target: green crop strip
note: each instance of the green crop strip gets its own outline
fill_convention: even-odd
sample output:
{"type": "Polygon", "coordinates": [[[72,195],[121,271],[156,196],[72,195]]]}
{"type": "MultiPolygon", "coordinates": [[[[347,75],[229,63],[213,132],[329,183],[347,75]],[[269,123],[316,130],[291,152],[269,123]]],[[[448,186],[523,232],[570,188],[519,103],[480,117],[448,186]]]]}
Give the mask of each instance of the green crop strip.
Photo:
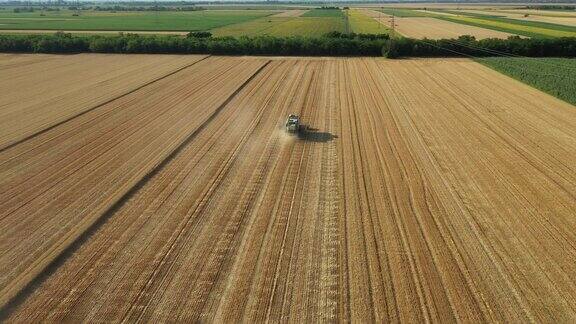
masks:
{"type": "Polygon", "coordinates": [[[476,60],[485,65],[522,82],[574,105],[576,105],[576,72],[576,59],[558,58],[511,58],[494,57],[490,58],[481,58],[476,60]]]}

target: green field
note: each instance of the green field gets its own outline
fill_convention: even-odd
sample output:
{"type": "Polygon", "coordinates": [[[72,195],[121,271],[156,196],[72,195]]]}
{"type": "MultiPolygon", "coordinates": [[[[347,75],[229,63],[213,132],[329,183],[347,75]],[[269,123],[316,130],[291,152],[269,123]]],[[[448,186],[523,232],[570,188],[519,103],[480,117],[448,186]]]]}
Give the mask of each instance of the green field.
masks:
{"type": "Polygon", "coordinates": [[[238,24],[231,25],[211,30],[215,36],[240,36],[244,35],[249,36],[261,35],[282,36],[309,36],[313,37],[320,36],[332,31],[344,32],[345,28],[344,18],[326,17],[266,17],[238,24]]]}
{"type": "Polygon", "coordinates": [[[316,8],[318,9],[313,9],[308,11],[301,16],[302,17],[326,17],[343,18],[343,13],[341,10],[337,9],[322,9],[316,8]]]}
{"type": "Polygon", "coordinates": [[[372,18],[365,15],[359,10],[348,10],[349,22],[351,29],[352,33],[373,34],[387,34],[389,30],[386,26],[378,22],[372,18]]]}
{"type": "Polygon", "coordinates": [[[255,10],[213,10],[182,12],[151,12],[147,11],[131,12],[108,12],[82,11],[79,16],[73,16],[73,11],[64,10],[57,12],[45,12],[43,17],[39,11],[28,13],[15,13],[2,10],[0,14],[0,29],[43,30],[117,30],[140,31],[182,31],[207,30],[228,25],[241,23],[277,13],[273,11],[255,10]]]}
{"type": "Polygon", "coordinates": [[[493,58],[487,58],[477,59],[477,61],[498,71],[570,103],[576,105],[576,72],[576,59],[556,58],[509,58],[495,57],[493,58]]]}

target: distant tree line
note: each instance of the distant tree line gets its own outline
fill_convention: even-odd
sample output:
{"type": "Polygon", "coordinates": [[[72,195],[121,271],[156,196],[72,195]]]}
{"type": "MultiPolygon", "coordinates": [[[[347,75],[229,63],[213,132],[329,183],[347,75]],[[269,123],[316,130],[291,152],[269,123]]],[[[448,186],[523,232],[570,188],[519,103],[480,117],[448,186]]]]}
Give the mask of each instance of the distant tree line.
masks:
{"type": "Polygon", "coordinates": [[[267,36],[245,37],[212,37],[204,33],[195,32],[186,37],[160,35],[156,36],[129,34],[84,36],[61,33],[50,35],[0,35],[0,52],[68,53],[86,52],[105,53],[170,53],[193,54],[246,55],[280,55],[337,56],[380,56],[387,38],[358,35],[347,37],[322,37],[318,38],[304,37],[277,37],[267,36]]]}
{"type": "Polygon", "coordinates": [[[438,57],[461,56],[485,57],[506,55],[536,57],[576,57],[576,38],[531,39],[516,37],[505,39],[490,39],[478,40],[470,36],[463,36],[457,39],[427,40],[418,40],[406,38],[396,39],[389,39],[387,35],[374,35],[331,33],[319,38],[303,37],[277,37],[267,36],[245,37],[214,37],[208,32],[192,32],[186,37],[161,35],[157,36],[129,34],[83,36],[60,33],[50,35],[0,35],[0,52],[45,53],[76,53],[83,52],[106,53],[165,53],[188,54],[249,55],[314,56],[386,56],[390,58],[403,57],[438,57]]]}

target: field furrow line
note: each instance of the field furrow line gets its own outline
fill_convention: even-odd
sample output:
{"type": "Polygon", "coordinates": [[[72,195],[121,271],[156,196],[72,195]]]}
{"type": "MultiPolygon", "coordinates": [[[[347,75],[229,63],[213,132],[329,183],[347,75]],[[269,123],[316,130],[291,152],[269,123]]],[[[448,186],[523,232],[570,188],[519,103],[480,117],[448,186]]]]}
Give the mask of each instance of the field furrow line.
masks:
{"type": "MultiPolygon", "coordinates": [[[[289,288],[287,286],[290,282],[292,261],[296,248],[297,239],[301,231],[298,230],[302,223],[300,209],[303,203],[302,198],[305,190],[304,184],[304,180],[308,171],[308,147],[296,142],[294,151],[290,158],[291,164],[290,181],[290,185],[284,193],[286,197],[279,212],[286,215],[284,217],[286,225],[279,234],[281,243],[278,249],[277,261],[275,266],[271,289],[266,314],[266,321],[276,321],[284,319],[282,313],[286,306],[285,304],[289,288]],[[284,278],[280,282],[279,278],[284,278]]],[[[318,76],[317,65],[311,62],[307,62],[304,68],[310,72],[302,83],[302,92],[298,95],[298,99],[300,108],[299,115],[308,120],[309,116],[310,101],[312,100],[311,91],[315,85],[318,76]]]]}
{"type": "MultiPolygon", "coordinates": [[[[279,270],[283,272],[287,270],[286,258],[281,257],[283,240],[276,237],[283,238],[285,232],[287,238],[292,239],[295,234],[296,221],[290,221],[290,210],[291,200],[298,185],[297,177],[300,167],[299,161],[302,157],[303,147],[293,138],[286,138],[278,159],[279,163],[274,169],[273,174],[281,180],[276,193],[271,191],[266,193],[272,203],[268,209],[264,209],[260,211],[272,218],[264,235],[264,239],[259,256],[252,285],[258,287],[247,303],[244,316],[252,320],[265,320],[267,315],[279,321],[281,305],[277,305],[275,314],[268,311],[271,304],[281,302],[281,293],[276,293],[274,282],[283,290],[286,283],[275,279],[279,270]]],[[[312,76],[315,72],[307,67],[314,66],[307,63],[298,63],[296,74],[287,88],[288,101],[282,107],[281,121],[288,113],[299,112],[305,104],[305,90],[311,82],[312,76]]]]}
{"type": "MultiPolygon", "coordinates": [[[[228,183],[220,185],[217,192],[212,196],[203,216],[208,224],[202,226],[206,228],[225,228],[221,237],[199,237],[195,240],[200,244],[204,241],[213,242],[210,247],[203,247],[204,252],[192,260],[185,262],[186,267],[194,269],[186,280],[193,288],[186,294],[193,294],[195,298],[187,302],[183,309],[190,310],[183,314],[178,310],[178,320],[198,320],[202,313],[213,286],[217,282],[215,278],[219,277],[225,262],[224,256],[232,249],[231,243],[236,240],[240,226],[245,222],[246,214],[238,211],[241,209],[248,209],[252,202],[241,199],[224,203],[226,197],[232,196],[243,197],[247,192],[244,187],[240,192],[233,192],[240,189],[245,179],[237,173],[241,170],[235,165],[240,164],[241,157],[236,157],[226,177],[233,180],[228,183]],[[219,217],[215,215],[231,215],[226,218],[219,217]],[[205,262],[198,263],[200,258],[205,262]]],[[[237,148],[238,154],[244,156],[246,150],[251,148],[246,144],[249,138],[254,137],[253,133],[257,126],[261,124],[261,119],[264,112],[263,105],[258,108],[258,114],[246,129],[242,140],[237,148]]],[[[253,86],[249,94],[241,97],[250,97],[252,93],[263,90],[259,84],[268,77],[264,74],[258,84],[253,86]]],[[[267,164],[263,164],[261,169],[253,169],[249,174],[253,173],[260,178],[266,173],[267,164]]],[[[186,243],[181,250],[186,251],[194,247],[186,243]]],[[[201,232],[193,236],[214,235],[213,231],[205,234],[201,232]]],[[[171,299],[163,293],[159,299],[171,299]]],[[[253,188],[252,195],[258,194],[258,188],[253,188]]],[[[279,71],[275,69],[268,69],[270,73],[279,71]]],[[[167,291],[173,291],[179,288],[175,287],[167,291]]],[[[191,240],[186,240],[191,244],[191,240]]],[[[191,257],[186,254],[186,258],[191,257]]],[[[193,233],[188,236],[192,237],[193,233]]]]}
{"type": "Polygon", "coordinates": [[[337,63],[329,62],[326,68],[326,75],[324,79],[324,101],[325,119],[317,121],[321,126],[324,122],[324,130],[332,134],[333,140],[322,147],[321,161],[327,161],[322,166],[320,181],[324,189],[320,190],[318,210],[325,214],[327,219],[322,219],[317,230],[320,234],[320,246],[322,250],[322,257],[319,270],[320,282],[317,310],[325,316],[321,320],[346,320],[346,315],[339,312],[339,308],[347,302],[341,292],[345,284],[341,283],[343,277],[340,256],[342,248],[341,239],[344,233],[340,232],[339,222],[342,216],[339,206],[341,200],[341,189],[338,182],[339,172],[339,166],[336,139],[340,137],[340,132],[337,109],[338,105],[337,87],[330,80],[337,74],[337,63]]]}
{"type": "MultiPolygon", "coordinates": [[[[230,166],[236,158],[238,151],[242,144],[243,140],[241,140],[226,161],[222,165],[216,176],[201,199],[196,209],[193,211],[183,227],[179,229],[168,250],[158,265],[160,266],[166,263],[164,259],[169,257],[173,253],[178,254],[178,252],[174,252],[181,237],[196,213],[201,212],[206,205],[211,196],[220,184],[228,171],[230,166]]],[[[194,137],[197,134],[205,128],[227,105],[231,101],[249,84],[251,80],[259,74],[271,61],[267,61],[257,70],[229,96],[198,129],[195,130],[171,155],[166,161],[167,162],[177,155],[194,137]]],[[[123,322],[128,320],[133,321],[139,319],[132,318],[131,313],[134,313],[135,307],[143,297],[147,289],[152,283],[161,267],[158,267],[153,272],[147,282],[147,286],[141,292],[130,308],[128,312],[123,318],[123,322]]],[[[242,137],[246,138],[247,134],[242,137]]],[[[145,312],[146,307],[143,308],[145,312]]]]}
{"type": "Polygon", "coordinates": [[[368,201],[363,164],[363,155],[360,132],[362,128],[359,124],[357,108],[361,99],[353,95],[355,89],[358,89],[356,70],[354,65],[349,62],[344,62],[344,73],[343,80],[351,80],[346,85],[344,92],[346,97],[343,119],[347,122],[346,128],[342,131],[351,134],[346,139],[348,143],[341,143],[344,147],[348,146],[352,153],[344,153],[342,157],[349,157],[353,161],[344,164],[352,167],[347,178],[345,174],[343,179],[351,181],[350,185],[344,186],[351,191],[344,193],[347,197],[350,209],[346,211],[345,217],[355,220],[352,224],[355,232],[348,232],[355,241],[349,251],[349,257],[355,259],[349,267],[356,273],[350,276],[355,280],[362,278],[365,282],[361,285],[357,282],[349,283],[352,289],[350,298],[352,305],[350,314],[351,320],[373,321],[375,316],[374,285],[381,285],[382,281],[375,279],[382,274],[376,271],[373,266],[378,263],[373,260],[377,255],[372,244],[374,236],[371,241],[368,237],[372,232],[365,222],[371,221],[370,206],[368,201]],[[355,219],[355,215],[359,215],[359,220],[355,219]],[[367,272],[361,275],[358,271],[367,272]],[[365,258],[365,260],[357,259],[358,257],[365,258]],[[363,270],[358,269],[362,265],[363,270]],[[355,307],[354,303],[360,304],[355,307]]]}
{"type": "Polygon", "coordinates": [[[314,223],[315,213],[311,213],[317,206],[316,195],[309,195],[310,191],[319,191],[317,184],[318,180],[316,164],[320,161],[312,142],[312,134],[317,117],[321,110],[320,104],[321,84],[324,73],[324,62],[312,62],[311,66],[306,68],[314,70],[309,83],[306,87],[306,91],[303,95],[303,105],[299,115],[307,124],[308,133],[299,135],[296,145],[303,145],[303,160],[301,159],[298,177],[301,187],[296,186],[295,190],[300,192],[294,198],[297,203],[296,207],[292,204],[290,212],[296,214],[296,220],[295,233],[290,244],[286,275],[282,277],[284,282],[277,295],[283,295],[277,299],[280,306],[274,307],[280,309],[278,318],[283,319],[290,317],[289,313],[301,314],[300,320],[319,320],[312,316],[318,313],[312,310],[317,303],[311,300],[316,294],[302,294],[298,292],[309,290],[315,290],[318,284],[315,274],[317,269],[314,258],[308,257],[314,234],[314,223]]]}
{"type": "MultiPolygon", "coordinates": [[[[284,117],[290,102],[294,97],[291,93],[297,83],[298,79],[293,76],[298,74],[293,74],[288,80],[288,85],[281,95],[289,101],[280,101],[275,106],[275,112],[271,114],[273,132],[265,135],[269,140],[273,140],[272,152],[276,152],[279,149],[274,160],[274,164],[269,166],[271,170],[262,190],[262,193],[259,199],[260,203],[256,204],[253,213],[252,219],[247,226],[242,243],[238,251],[243,255],[247,253],[246,258],[237,259],[231,270],[231,277],[227,280],[226,289],[224,292],[225,296],[229,295],[233,296],[253,285],[255,277],[259,271],[260,261],[262,258],[263,248],[262,243],[265,242],[271,227],[274,219],[268,215],[274,215],[279,201],[278,197],[270,201],[269,197],[277,197],[276,191],[270,191],[282,188],[275,185],[273,179],[285,181],[286,174],[279,179],[277,177],[273,178],[272,175],[286,168],[280,164],[286,160],[288,144],[285,139],[280,139],[277,134],[278,120],[284,117]],[[256,269],[245,273],[245,266],[252,267],[256,267],[256,269]],[[250,248],[247,246],[260,246],[257,248],[250,248]],[[253,260],[251,264],[244,263],[253,260]],[[271,207],[269,202],[273,202],[271,207]]],[[[250,307],[250,300],[245,304],[236,305],[228,303],[231,299],[224,297],[215,314],[215,319],[224,318],[230,318],[231,314],[238,314],[241,309],[244,313],[246,307],[250,307]]],[[[293,71],[300,74],[304,71],[300,68],[293,71]]]]}
{"type": "MultiPolygon", "coordinates": [[[[395,213],[394,210],[388,207],[387,200],[377,199],[375,195],[376,187],[380,182],[376,180],[378,169],[372,166],[374,149],[379,150],[381,145],[375,144],[374,141],[378,138],[376,134],[381,126],[374,128],[372,120],[374,116],[372,108],[378,106],[378,101],[374,99],[372,94],[370,93],[371,85],[367,83],[369,74],[365,71],[362,72],[363,60],[356,60],[351,62],[357,72],[354,74],[357,85],[352,91],[358,99],[358,107],[357,122],[361,131],[359,135],[358,141],[361,145],[362,154],[361,165],[363,169],[362,175],[364,178],[364,183],[369,209],[368,219],[370,224],[368,231],[374,239],[374,252],[370,253],[376,255],[377,273],[380,278],[376,277],[375,283],[385,282],[385,277],[390,273],[388,256],[384,248],[384,235],[381,230],[382,227],[381,222],[388,216],[395,213]]],[[[391,296],[394,289],[386,289],[382,283],[379,291],[385,290],[385,294],[377,293],[376,296],[385,295],[384,300],[375,300],[375,312],[382,308],[381,312],[386,312],[386,318],[393,318],[396,314],[397,309],[395,298],[391,296]]],[[[389,199],[393,197],[392,206],[394,208],[394,203],[398,201],[398,197],[390,196],[389,199]]]]}

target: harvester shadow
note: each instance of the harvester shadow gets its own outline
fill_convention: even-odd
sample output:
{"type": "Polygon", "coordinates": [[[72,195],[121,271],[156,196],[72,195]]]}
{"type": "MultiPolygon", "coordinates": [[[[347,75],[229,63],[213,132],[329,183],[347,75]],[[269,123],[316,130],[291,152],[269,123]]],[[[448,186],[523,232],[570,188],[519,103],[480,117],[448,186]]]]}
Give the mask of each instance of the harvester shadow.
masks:
{"type": "Polygon", "coordinates": [[[298,134],[298,138],[301,140],[309,142],[315,142],[322,143],[331,141],[336,138],[338,138],[339,137],[328,132],[320,132],[317,128],[313,128],[309,127],[305,130],[298,134]]]}

